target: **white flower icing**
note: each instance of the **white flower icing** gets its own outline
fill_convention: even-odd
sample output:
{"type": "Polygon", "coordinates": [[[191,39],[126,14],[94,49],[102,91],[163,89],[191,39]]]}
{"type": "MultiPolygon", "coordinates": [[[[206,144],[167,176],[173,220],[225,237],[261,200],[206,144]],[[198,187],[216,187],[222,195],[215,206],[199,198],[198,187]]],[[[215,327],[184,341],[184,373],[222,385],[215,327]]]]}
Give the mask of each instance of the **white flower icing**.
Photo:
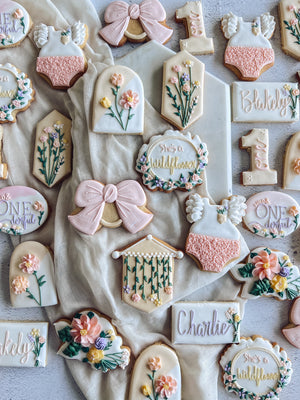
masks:
{"type": "Polygon", "coordinates": [[[46,24],[41,23],[35,27],[33,34],[34,41],[36,45],[38,48],[42,48],[48,41],[48,26],[44,25],[46,24]]]}
{"type": "Polygon", "coordinates": [[[237,31],[238,21],[238,17],[231,12],[224,16],[221,23],[223,32],[226,39],[230,39],[237,31]]]}
{"type": "Polygon", "coordinates": [[[200,195],[196,194],[191,194],[193,195],[190,195],[186,203],[187,220],[191,223],[193,223],[201,219],[203,210],[203,200],[200,195]]]}
{"type": "Polygon", "coordinates": [[[72,36],[73,41],[76,45],[81,46],[83,45],[86,39],[87,33],[87,26],[83,23],[79,21],[78,21],[71,26],[72,36]]]}
{"type": "Polygon", "coordinates": [[[223,200],[222,205],[227,205],[228,207],[228,216],[234,225],[238,224],[242,221],[242,217],[245,216],[246,212],[245,211],[247,207],[245,203],[246,202],[246,198],[242,196],[236,195],[237,196],[233,196],[228,200],[223,200]]]}

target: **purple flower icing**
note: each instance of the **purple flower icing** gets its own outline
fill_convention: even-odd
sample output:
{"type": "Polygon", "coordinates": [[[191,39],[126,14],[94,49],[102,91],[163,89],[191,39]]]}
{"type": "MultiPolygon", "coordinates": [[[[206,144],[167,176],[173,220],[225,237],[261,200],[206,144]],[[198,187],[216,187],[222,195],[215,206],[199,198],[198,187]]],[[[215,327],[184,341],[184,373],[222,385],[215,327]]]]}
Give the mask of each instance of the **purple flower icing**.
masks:
{"type": "Polygon", "coordinates": [[[280,276],[284,277],[288,277],[290,273],[290,269],[287,267],[281,267],[279,274],[280,276]]]}
{"type": "Polygon", "coordinates": [[[106,348],[108,340],[106,339],[108,338],[98,337],[95,342],[95,345],[96,349],[100,350],[104,350],[106,348]]]}

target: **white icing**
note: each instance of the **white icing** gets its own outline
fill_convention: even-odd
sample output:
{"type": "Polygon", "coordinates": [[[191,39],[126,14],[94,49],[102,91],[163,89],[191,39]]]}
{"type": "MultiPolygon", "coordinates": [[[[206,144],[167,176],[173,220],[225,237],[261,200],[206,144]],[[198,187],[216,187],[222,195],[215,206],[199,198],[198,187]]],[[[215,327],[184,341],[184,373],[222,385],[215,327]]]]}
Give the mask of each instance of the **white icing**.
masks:
{"type": "Polygon", "coordinates": [[[143,33],[136,35],[137,34],[133,34],[127,31],[126,30],[124,34],[127,38],[137,40],[141,40],[145,38],[146,38],[147,34],[145,32],[141,32],[143,33]]]}
{"type": "Polygon", "coordinates": [[[259,82],[234,82],[232,85],[232,102],[233,122],[294,122],[299,120],[299,99],[297,102],[295,119],[293,118],[291,109],[290,108],[291,101],[284,87],[286,84],[290,86],[292,90],[298,89],[298,83],[272,82],[265,83],[259,82]]]}
{"type": "Polygon", "coordinates": [[[16,2],[11,1],[5,3],[4,8],[0,6],[0,34],[5,34],[4,45],[0,39],[0,48],[3,48],[7,46],[11,46],[17,44],[24,39],[27,35],[30,29],[31,25],[31,20],[29,14],[23,6],[16,2]],[[17,19],[13,17],[14,12],[19,8],[23,13],[23,17],[24,29],[21,23],[21,19],[17,19]],[[8,17],[8,24],[4,24],[4,19],[6,22],[8,17]],[[2,16],[5,12],[5,18],[2,16]],[[7,36],[11,36],[8,39],[7,36]],[[12,41],[12,43],[8,42],[12,41]]]}
{"type": "Polygon", "coordinates": [[[61,40],[61,33],[64,31],[56,31],[53,26],[48,26],[48,40],[41,48],[39,55],[39,57],[62,56],[78,56],[85,57],[82,50],[70,37],[70,41],[66,44],[63,44],[61,40]]]}
{"type": "Polygon", "coordinates": [[[274,17],[267,12],[267,13],[262,14],[260,17],[261,26],[261,30],[262,34],[267,38],[265,39],[270,39],[272,36],[274,32],[276,24],[275,21],[274,17]]]}
{"type": "Polygon", "coordinates": [[[191,194],[193,195],[190,195],[186,203],[186,206],[187,220],[191,223],[195,222],[201,219],[202,215],[203,205],[203,201],[200,195],[196,194],[191,194]]]}
{"type": "Polygon", "coordinates": [[[72,33],[72,37],[73,41],[76,45],[80,46],[84,45],[87,35],[87,26],[79,21],[78,21],[71,26],[72,33]]]}
{"type": "Polygon", "coordinates": [[[35,27],[33,34],[33,36],[35,43],[38,48],[42,48],[48,41],[48,26],[42,23],[35,27]]]}
{"type": "Polygon", "coordinates": [[[230,39],[237,31],[238,24],[239,18],[231,12],[227,14],[222,18],[221,26],[225,37],[225,38],[230,39]]]}
{"type": "MultiPolygon", "coordinates": [[[[228,46],[232,46],[251,47],[268,48],[272,48],[271,44],[261,32],[257,36],[252,32],[253,22],[245,22],[242,17],[239,17],[238,20],[237,30],[235,34],[231,37],[228,43],[228,46]]],[[[258,18],[254,21],[260,26],[260,20],[258,18]]]]}
{"type": "Polygon", "coordinates": [[[4,175],[4,165],[2,164],[0,164],[0,178],[2,179],[6,179],[6,177],[4,175]]]}
{"type": "Polygon", "coordinates": [[[231,196],[231,197],[228,201],[227,199],[223,200],[222,205],[226,205],[228,208],[228,217],[234,225],[238,224],[242,221],[242,217],[245,216],[245,211],[247,207],[245,203],[246,202],[246,198],[242,196],[236,195],[235,196],[231,196]]]}
{"type": "Polygon", "coordinates": [[[34,348],[34,345],[27,336],[31,334],[32,329],[38,329],[41,337],[45,338],[45,343],[41,349],[40,354],[38,358],[39,362],[39,367],[46,367],[47,363],[48,335],[48,322],[38,322],[8,321],[0,321],[0,367],[35,367],[36,357],[33,352],[34,348]]]}

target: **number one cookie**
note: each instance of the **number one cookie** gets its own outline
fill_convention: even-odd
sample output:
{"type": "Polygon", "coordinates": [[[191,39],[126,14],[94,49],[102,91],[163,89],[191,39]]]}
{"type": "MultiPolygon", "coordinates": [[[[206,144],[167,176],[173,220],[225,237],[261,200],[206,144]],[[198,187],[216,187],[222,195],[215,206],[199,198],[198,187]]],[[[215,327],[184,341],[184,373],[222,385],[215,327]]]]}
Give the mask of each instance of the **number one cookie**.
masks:
{"type": "Polygon", "coordinates": [[[180,40],[180,49],[189,51],[192,54],[199,55],[206,54],[210,54],[214,52],[214,47],[212,38],[206,38],[202,9],[202,4],[200,0],[196,2],[188,2],[182,7],[176,11],[176,22],[183,22],[185,26],[188,35],[188,39],[180,40]]]}
{"type": "Polygon", "coordinates": [[[0,125],[0,179],[7,179],[8,174],[7,165],[6,163],[2,163],[2,151],[3,133],[3,129],[0,125]]]}
{"type": "Polygon", "coordinates": [[[241,149],[247,149],[251,154],[251,171],[246,171],[242,172],[242,182],[244,186],[253,185],[268,185],[277,184],[277,171],[269,168],[268,154],[269,148],[269,138],[267,129],[254,129],[246,135],[241,138],[241,149]]]}

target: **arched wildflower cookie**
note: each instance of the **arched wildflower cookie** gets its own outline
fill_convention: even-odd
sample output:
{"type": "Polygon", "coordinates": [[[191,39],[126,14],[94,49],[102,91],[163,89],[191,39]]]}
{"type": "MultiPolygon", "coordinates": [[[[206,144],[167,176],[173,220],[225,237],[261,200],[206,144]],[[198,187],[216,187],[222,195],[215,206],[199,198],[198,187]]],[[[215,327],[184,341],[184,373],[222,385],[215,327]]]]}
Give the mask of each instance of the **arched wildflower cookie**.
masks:
{"type": "Polygon", "coordinates": [[[192,225],[186,241],[186,253],[190,255],[201,269],[205,271],[216,272],[221,272],[225,266],[231,263],[239,257],[240,253],[240,242],[241,236],[235,225],[239,224],[245,214],[246,205],[245,204],[245,198],[241,196],[233,196],[223,200],[221,205],[211,205],[208,198],[202,198],[197,194],[193,194],[188,197],[186,204],[187,219],[192,225]]]}
{"type": "Polygon", "coordinates": [[[292,299],[300,295],[300,275],[299,268],[292,263],[288,255],[281,251],[271,249],[267,247],[261,247],[253,249],[247,258],[245,263],[236,265],[229,271],[237,281],[244,283],[241,293],[241,297],[249,299],[259,298],[261,296],[274,297],[279,300],[292,299]]]}
{"type": "Polygon", "coordinates": [[[229,39],[224,57],[225,66],[232,70],[241,80],[247,80],[251,81],[255,80],[266,70],[273,66],[275,58],[274,51],[269,40],[273,35],[275,28],[275,18],[268,13],[265,13],[258,17],[252,22],[244,22],[243,18],[235,16],[231,11],[222,18],[221,27],[226,39],[229,39]]]}
{"type": "Polygon", "coordinates": [[[150,313],[173,299],[174,271],[175,267],[174,258],[182,259],[184,253],[176,249],[165,242],[151,235],[147,235],[136,242],[130,244],[121,250],[117,250],[112,253],[112,257],[116,259],[122,256],[123,265],[122,280],[122,299],[125,303],[138,309],[150,313]]]}
{"type": "Polygon", "coordinates": [[[142,351],[135,363],[131,379],[129,395],[128,400],[156,400],[160,399],[181,400],[181,374],[180,365],[175,351],[171,348],[163,344],[154,344],[142,351]]]}
{"type": "Polygon", "coordinates": [[[281,31],[281,36],[282,50],[287,54],[293,57],[298,60],[300,60],[300,34],[298,29],[300,20],[299,3],[295,1],[291,0],[281,0],[279,4],[279,15],[281,31]]]}
{"type": "Polygon", "coordinates": [[[131,351],[129,347],[123,345],[122,337],[118,335],[117,331],[108,318],[93,310],[84,310],[75,314],[72,320],[61,319],[54,323],[57,335],[63,343],[60,347],[57,353],[67,359],[77,360],[90,365],[94,369],[105,373],[109,371],[118,368],[124,369],[129,365],[131,351]]]}
{"type": "Polygon", "coordinates": [[[85,24],[78,21],[64,30],[60,30],[56,31],[53,26],[48,26],[42,23],[36,26],[34,30],[34,41],[37,47],[41,49],[37,59],[36,70],[54,89],[66,89],[72,86],[79,77],[83,75],[87,68],[87,63],[82,49],[86,44],[88,37],[88,28],[85,24]]]}
{"type": "Polygon", "coordinates": [[[236,395],[241,399],[266,400],[270,398],[278,400],[281,392],[290,382],[293,371],[291,363],[286,353],[278,344],[269,342],[268,340],[258,336],[253,336],[250,338],[241,338],[240,344],[233,344],[226,347],[221,357],[219,362],[223,370],[223,380],[224,386],[227,391],[236,395]]]}
{"type": "Polygon", "coordinates": [[[300,298],[297,298],[292,305],[289,316],[290,322],[290,324],[289,324],[282,329],[282,333],[289,342],[295,347],[300,349],[300,298]]]}
{"type": "Polygon", "coordinates": [[[23,41],[29,32],[32,26],[32,21],[29,14],[23,6],[16,2],[8,0],[2,0],[0,6],[0,49],[17,46],[19,44],[23,41]]]}

